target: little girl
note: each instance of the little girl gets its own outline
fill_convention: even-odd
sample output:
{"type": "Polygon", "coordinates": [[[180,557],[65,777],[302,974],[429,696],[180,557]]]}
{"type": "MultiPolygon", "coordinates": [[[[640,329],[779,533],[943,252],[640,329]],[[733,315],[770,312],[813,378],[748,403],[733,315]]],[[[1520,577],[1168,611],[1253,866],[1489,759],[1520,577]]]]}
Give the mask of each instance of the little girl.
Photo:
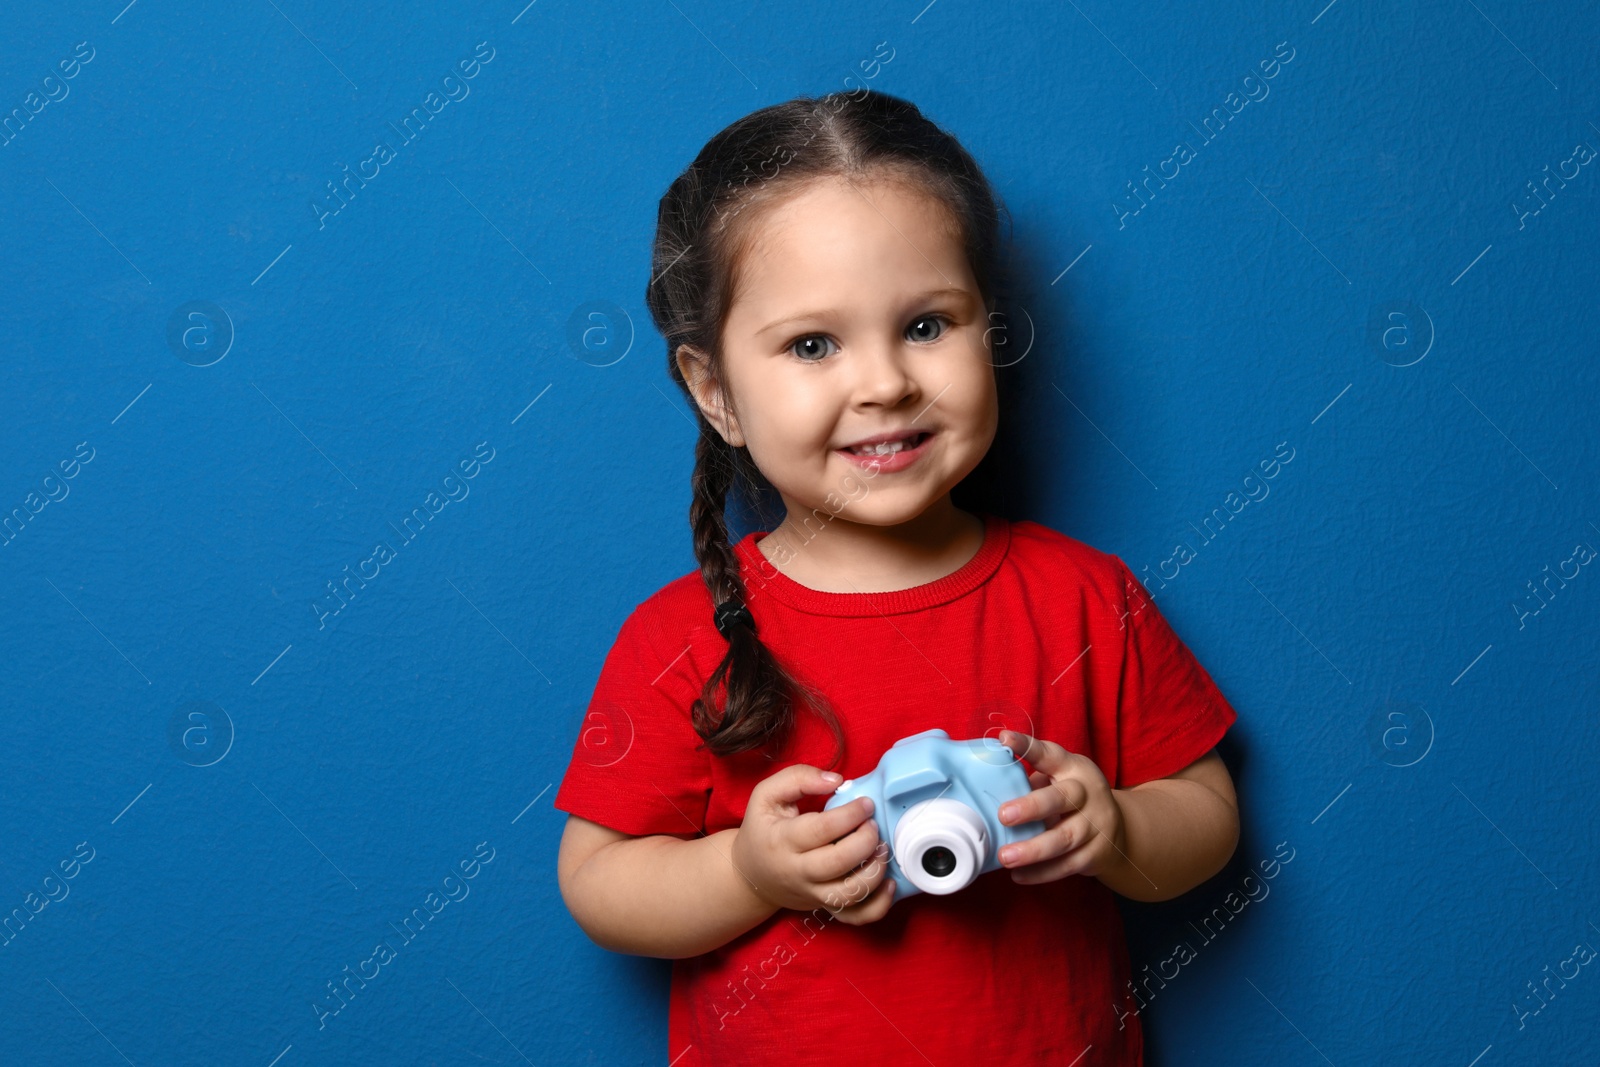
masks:
{"type": "Polygon", "coordinates": [[[1036,523],[958,507],[951,494],[988,453],[1000,418],[992,317],[999,306],[999,208],[970,154],[905,100],[867,90],[764,107],[719,132],[661,198],[647,303],[668,347],[668,368],[700,420],[689,516],[699,568],[661,588],[628,615],[605,661],[554,806],[569,814],[557,866],[564,903],[593,942],[613,951],[673,959],[666,1058],[672,1065],[1135,1065],[1143,1062],[1139,1006],[1114,893],[1146,902],[1174,898],[1218,872],[1234,852],[1239,829],[1234,786],[1214,747],[1237,715],[1119,558],[1036,523]],[[997,812],[1007,825],[1041,820],[1045,831],[1001,852],[1002,865],[956,893],[896,899],[868,797],[822,811],[836,785],[871,772],[894,741],[937,726],[956,739],[995,736],[1021,759],[1033,791],[997,812]],[[781,497],[783,521],[730,543],[725,512],[736,481],[739,492],[781,497]]]}

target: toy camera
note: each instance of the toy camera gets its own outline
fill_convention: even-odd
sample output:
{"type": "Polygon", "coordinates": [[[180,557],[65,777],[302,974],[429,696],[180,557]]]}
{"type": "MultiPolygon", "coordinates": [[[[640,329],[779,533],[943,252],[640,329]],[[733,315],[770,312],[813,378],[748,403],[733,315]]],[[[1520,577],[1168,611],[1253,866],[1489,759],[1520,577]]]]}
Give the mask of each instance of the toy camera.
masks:
{"type": "Polygon", "coordinates": [[[888,874],[896,881],[895,900],[921,892],[949,895],[967,886],[981,874],[999,868],[998,851],[1004,845],[1030,838],[1045,830],[1040,820],[1007,827],[998,820],[999,806],[1032,791],[1024,769],[1012,750],[992,737],[955,741],[941,728],[906,736],[893,744],[870,774],[841,783],[823,807],[827,811],[865,795],[871,797],[880,839],[890,845],[888,874]]]}

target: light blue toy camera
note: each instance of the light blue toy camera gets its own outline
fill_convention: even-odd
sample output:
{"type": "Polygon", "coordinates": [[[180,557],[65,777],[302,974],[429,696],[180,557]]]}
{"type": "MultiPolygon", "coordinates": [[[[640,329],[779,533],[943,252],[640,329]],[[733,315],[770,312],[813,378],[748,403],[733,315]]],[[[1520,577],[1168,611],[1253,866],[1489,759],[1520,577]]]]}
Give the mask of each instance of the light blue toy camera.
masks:
{"type": "Polygon", "coordinates": [[[1030,838],[1045,830],[1040,820],[1007,827],[998,820],[999,806],[1032,792],[1025,770],[1012,750],[991,736],[954,742],[943,729],[935,728],[896,740],[870,774],[842,782],[823,807],[827,811],[865,795],[871,797],[880,840],[890,844],[889,875],[896,881],[895,900],[918,893],[951,894],[967,886],[980,875],[999,868],[998,852],[1002,846],[1030,838]]]}

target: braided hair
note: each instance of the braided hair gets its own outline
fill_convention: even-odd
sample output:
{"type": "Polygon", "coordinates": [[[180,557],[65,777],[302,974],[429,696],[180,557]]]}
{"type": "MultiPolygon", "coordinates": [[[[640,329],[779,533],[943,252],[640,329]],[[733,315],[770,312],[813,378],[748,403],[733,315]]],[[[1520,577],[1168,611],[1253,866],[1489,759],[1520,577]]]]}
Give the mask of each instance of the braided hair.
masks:
{"type": "Polygon", "coordinates": [[[694,551],[728,650],[690,711],[702,747],[721,757],[760,749],[770,758],[787,743],[794,727],[796,697],[821,716],[836,740],[835,764],[842,753],[842,732],[823,695],[800,683],[759,639],[745,604],[747,592],[729,536],[726,513],[731,492],[757,504],[776,495],[745,447],[730,447],[702,412],[676,358],[685,345],[705,356],[711,382],[724,383],[720,332],[730,307],[735,265],[753,237],[756,208],[795,192],[802,183],[822,177],[884,175],[912,181],[945,204],[959,226],[973,274],[992,314],[1000,300],[1000,234],[998,201],[980,168],[959,142],[903,99],[865,88],[817,97],[801,97],[754,111],[717,133],[661,197],[646,301],[655,324],[667,343],[668,373],[689,398],[698,426],[689,515],[694,551]],[[718,689],[725,691],[723,711],[716,713],[718,689]]]}

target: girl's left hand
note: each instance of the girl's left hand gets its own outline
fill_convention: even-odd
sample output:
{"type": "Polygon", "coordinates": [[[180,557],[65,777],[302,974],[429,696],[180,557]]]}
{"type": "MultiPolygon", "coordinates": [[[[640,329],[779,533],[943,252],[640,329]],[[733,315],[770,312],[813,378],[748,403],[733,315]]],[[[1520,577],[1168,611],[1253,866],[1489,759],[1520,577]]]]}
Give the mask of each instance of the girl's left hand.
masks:
{"type": "Polygon", "coordinates": [[[1126,842],[1123,813],[1105,776],[1090,757],[1068,751],[1056,743],[1008,730],[1000,733],[999,740],[1036,769],[1028,776],[1033,792],[1001,806],[999,816],[1002,825],[1013,826],[1039,818],[1047,829],[1031,838],[1000,849],[1001,866],[1011,869],[1013,881],[1024,884],[1044,883],[1077,874],[1094,876],[1124,863],[1126,842]]]}

